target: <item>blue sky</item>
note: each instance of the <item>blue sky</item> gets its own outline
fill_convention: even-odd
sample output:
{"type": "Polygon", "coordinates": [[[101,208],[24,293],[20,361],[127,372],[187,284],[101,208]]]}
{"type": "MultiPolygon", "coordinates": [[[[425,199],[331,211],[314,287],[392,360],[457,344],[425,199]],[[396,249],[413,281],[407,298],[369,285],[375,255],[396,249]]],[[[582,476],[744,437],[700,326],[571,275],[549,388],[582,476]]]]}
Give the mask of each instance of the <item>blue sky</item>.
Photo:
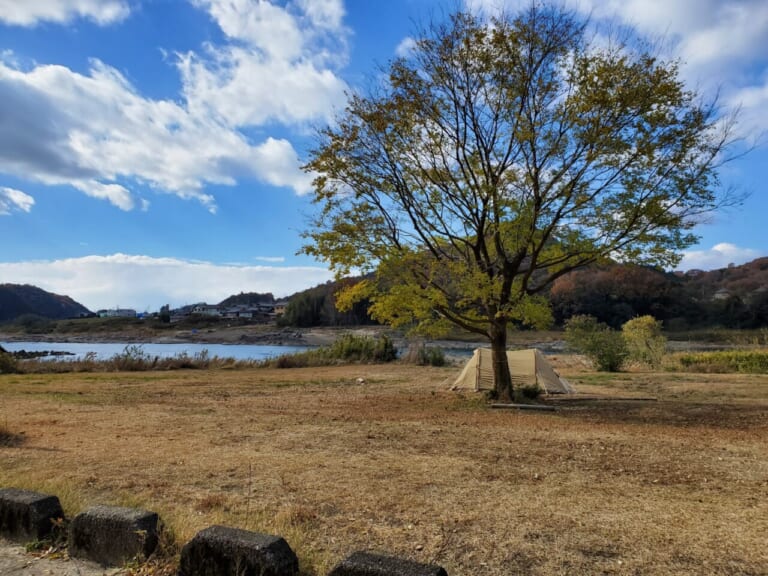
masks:
{"type": "MultiPolygon", "coordinates": [[[[315,128],[329,121],[344,104],[345,92],[366,86],[376,69],[406,47],[416,24],[458,6],[476,10],[516,9],[522,2],[514,0],[225,0],[0,0],[0,282],[29,283],[73,297],[91,309],[120,306],[152,311],[166,303],[216,302],[237,291],[271,292],[281,297],[331,278],[324,264],[296,254],[309,211],[310,176],[301,171],[315,128]]],[[[750,154],[726,166],[722,173],[724,183],[750,195],[743,207],[716,214],[698,229],[702,242],[685,254],[680,268],[715,268],[768,255],[768,237],[764,224],[768,201],[762,187],[768,176],[768,5],[761,0],[566,0],[566,4],[601,22],[626,23],[652,38],[662,38],[666,51],[684,62],[680,73],[693,88],[708,96],[718,89],[723,105],[741,107],[740,129],[747,140],[759,143],[750,154]]]]}

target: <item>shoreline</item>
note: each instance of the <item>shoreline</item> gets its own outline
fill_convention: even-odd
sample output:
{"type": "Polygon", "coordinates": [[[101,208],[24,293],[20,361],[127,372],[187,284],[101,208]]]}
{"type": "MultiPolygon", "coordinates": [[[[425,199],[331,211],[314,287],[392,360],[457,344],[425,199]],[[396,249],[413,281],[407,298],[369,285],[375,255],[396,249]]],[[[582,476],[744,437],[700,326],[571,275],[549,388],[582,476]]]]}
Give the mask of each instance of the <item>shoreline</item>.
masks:
{"type": "MultiPolygon", "coordinates": [[[[405,353],[411,343],[401,334],[392,335],[390,328],[377,326],[335,328],[324,327],[302,328],[278,328],[274,326],[254,325],[248,326],[193,330],[188,329],[163,332],[140,330],[104,331],[85,333],[66,333],[26,334],[0,332],[0,343],[22,342],[60,344],[207,344],[216,345],[295,346],[318,347],[332,345],[340,336],[351,333],[360,336],[376,337],[386,334],[392,338],[396,347],[405,353]]],[[[470,355],[475,348],[487,346],[487,342],[460,340],[441,340],[425,340],[426,345],[443,349],[447,356],[461,358],[470,355]]]]}
{"type": "Polygon", "coordinates": [[[331,345],[341,334],[352,333],[363,336],[375,336],[383,332],[386,328],[374,327],[341,329],[331,328],[310,328],[306,329],[288,328],[278,328],[271,326],[256,325],[213,329],[209,328],[197,330],[192,329],[174,330],[159,333],[140,330],[106,331],[87,333],[55,333],[37,334],[0,332],[0,342],[71,343],[179,344],[198,344],[296,346],[320,346],[331,345]]]}

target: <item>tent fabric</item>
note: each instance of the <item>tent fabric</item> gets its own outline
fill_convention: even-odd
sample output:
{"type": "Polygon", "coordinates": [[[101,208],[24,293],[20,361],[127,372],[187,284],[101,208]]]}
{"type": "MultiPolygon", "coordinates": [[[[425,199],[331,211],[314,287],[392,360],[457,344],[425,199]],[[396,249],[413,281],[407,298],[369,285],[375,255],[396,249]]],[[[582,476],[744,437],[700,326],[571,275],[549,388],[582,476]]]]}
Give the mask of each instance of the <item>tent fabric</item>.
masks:
{"type": "MultiPolygon", "coordinates": [[[[513,387],[537,384],[546,394],[557,394],[574,393],[572,386],[564,379],[559,376],[539,350],[535,349],[507,351],[507,356],[513,387]]],[[[472,389],[476,391],[493,389],[494,383],[492,357],[492,350],[484,348],[479,348],[474,351],[472,358],[467,362],[462,371],[453,384],[451,389],[472,389]]]]}

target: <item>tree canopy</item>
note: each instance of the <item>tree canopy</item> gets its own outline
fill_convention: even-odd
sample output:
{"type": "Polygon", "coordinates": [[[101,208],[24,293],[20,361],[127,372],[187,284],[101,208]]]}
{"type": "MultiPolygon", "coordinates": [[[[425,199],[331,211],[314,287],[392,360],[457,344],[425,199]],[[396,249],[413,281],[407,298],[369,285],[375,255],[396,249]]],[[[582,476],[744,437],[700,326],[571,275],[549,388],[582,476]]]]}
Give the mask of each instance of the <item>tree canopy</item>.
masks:
{"type": "Polygon", "coordinates": [[[661,59],[638,43],[590,42],[587,22],[566,9],[533,2],[523,12],[488,18],[460,11],[422,31],[410,55],[389,62],[383,80],[365,93],[353,93],[336,123],[321,130],[305,169],[314,173],[314,200],[319,208],[305,236],[304,252],[327,260],[338,274],[375,272],[375,278],[358,284],[339,295],[342,304],[369,297],[374,319],[427,331],[455,325],[488,338],[494,352],[496,390],[500,397],[510,397],[512,391],[505,351],[508,327],[515,324],[544,325],[552,318],[541,292],[559,277],[581,266],[609,258],[641,264],[668,265],[677,262],[679,250],[695,243],[695,218],[716,208],[722,200],[717,170],[731,141],[731,124],[720,117],[715,102],[704,102],[680,80],[677,62],[661,59]]]}

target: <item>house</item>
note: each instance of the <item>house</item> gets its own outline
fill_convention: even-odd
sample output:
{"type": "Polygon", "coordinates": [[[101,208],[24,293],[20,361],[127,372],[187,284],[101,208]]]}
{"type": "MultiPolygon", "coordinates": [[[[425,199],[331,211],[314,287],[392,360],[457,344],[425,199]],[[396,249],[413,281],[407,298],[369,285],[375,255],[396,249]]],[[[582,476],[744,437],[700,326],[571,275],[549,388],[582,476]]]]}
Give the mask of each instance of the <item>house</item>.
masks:
{"type": "Polygon", "coordinates": [[[712,300],[727,300],[731,295],[730,291],[725,288],[720,288],[722,289],[717,290],[712,297],[712,300]]]}
{"type": "Polygon", "coordinates": [[[102,318],[113,318],[118,317],[131,318],[135,318],[137,314],[136,310],[132,309],[124,309],[116,308],[114,309],[103,309],[98,311],[97,315],[102,318]]]}
{"type": "Polygon", "coordinates": [[[220,317],[222,313],[220,309],[217,305],[208,305],[204,303],[195,305],[192,309],[192,314],[216,317],[220,317]]]}
{"type": "Polygon", "coordinates": [[[274,304],[272,308],[272,312],[274,316],[279,317],[285,314],[286,309],[289,303],[288,301],[279,301],[274,304]]]}

